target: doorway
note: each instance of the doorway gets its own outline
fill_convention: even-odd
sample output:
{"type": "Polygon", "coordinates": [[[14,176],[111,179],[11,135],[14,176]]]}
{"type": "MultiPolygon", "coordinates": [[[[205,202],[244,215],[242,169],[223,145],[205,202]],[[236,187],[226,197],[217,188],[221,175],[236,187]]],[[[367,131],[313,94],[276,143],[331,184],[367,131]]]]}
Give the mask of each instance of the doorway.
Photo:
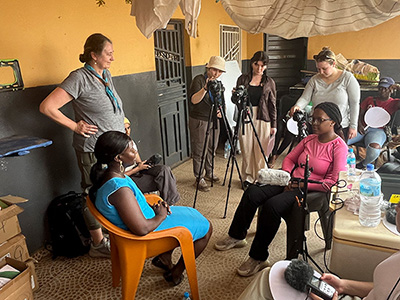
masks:
{"type": "Polygon", "coordinates": [[[302,78],[300,70],[305,70],[307,62],[307,50],[308,38],[298,38],[289,40],[273,35],[265,34],[264,39],[264,48],[270,59],[267,71],[267,74],[275,81],[277,88],[277,100],[278,114],[285,112],[290,104],[286,103],[280,103],[282,96],[289,94],[289,88],[300,82],[302,78]]]}
{"type": "Polygon", "coordinates": [[[154,46],[155,56],[158,109],[162,142],[162,152],[164,164],[171,166],[177,165],[189,157],[189,138],[187,124],[187,93],[183,41],[183,23],[178,20],[171,20],[165,29],[157,30],[154,34],[154,46]]]}

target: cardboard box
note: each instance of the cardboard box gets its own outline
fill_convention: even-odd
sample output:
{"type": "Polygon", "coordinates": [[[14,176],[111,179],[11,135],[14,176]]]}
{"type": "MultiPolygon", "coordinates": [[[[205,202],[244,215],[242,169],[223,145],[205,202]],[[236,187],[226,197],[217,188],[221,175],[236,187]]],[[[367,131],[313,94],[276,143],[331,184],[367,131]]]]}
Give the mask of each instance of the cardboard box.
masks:
{"type": "Polygon", "coordinates": [[[0,261],[5,260],[6,257],[8,257],[16,260],[25,262],[28,266],[31,274],[30,277],[32,289],[34,291],[38,289],[38,281],[36,273],[34,263],[35,265],[36,260],[30,257],[27,247],[24,235],[20,234],[7,241],[0,245],[0,261]]]}
{"type": "Polygon", "coordinates": [[[21,230],[18,220],[17,215],[23,211],[24,209],[15,204],[22,203],[29,200],[23,198],[9,195],[7,196],[0,196],[0,200],[9,205],[9,207],[0,210],[0,244],[6,241],[19,234],[21,230]]]}
{"type": "Polygon", "coordinates": [[[29,268],[30,272],[30,276],[32,291],[36,291],[39,287],[38,282],[38,278],[35,271],[35,267],[34,264],[38,262],[34,259],[30,257],[27,261],[25,261],[27,265],[29,268]]]}
{"type": "Polygon", "coordinates": [[[20,234],[19,234],[0,244],[0,261],[8,257],[18,260],[22,261],[26,261],[29,257],[29,253],[27,247],[24,235],[20,234]]]}
{"type": "Polygon", "coordinates": [[[30,271],[26,263],[9,258],[5,258],[5,260],[0,261],[0,267],[2,267],[7,264],[8,264],[22,272],[14,278],[9,282],[4,285],[0,290],[0,300],[33,300],[33,294],[30,279],[30,271]]]}

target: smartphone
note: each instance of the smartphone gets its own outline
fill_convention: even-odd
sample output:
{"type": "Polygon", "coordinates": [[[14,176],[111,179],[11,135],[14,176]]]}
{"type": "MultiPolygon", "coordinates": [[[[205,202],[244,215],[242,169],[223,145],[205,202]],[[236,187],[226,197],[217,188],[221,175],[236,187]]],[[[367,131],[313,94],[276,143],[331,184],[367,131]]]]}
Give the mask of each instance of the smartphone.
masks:
{"type": "Polygon", "coordinates": [[[335,290],[332,286],[323,281],[319,278],[314,275],[313,275],[311,279],[307,284],[308,290],[318,296],[325,300],[330,300],[334,297],[335,290]]]}

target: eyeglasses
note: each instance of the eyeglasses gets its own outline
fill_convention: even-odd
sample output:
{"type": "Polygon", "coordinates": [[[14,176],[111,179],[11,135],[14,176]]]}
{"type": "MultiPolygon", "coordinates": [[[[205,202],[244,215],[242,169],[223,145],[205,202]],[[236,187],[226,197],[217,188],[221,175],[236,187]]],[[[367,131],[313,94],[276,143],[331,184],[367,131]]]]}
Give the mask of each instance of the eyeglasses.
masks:
{"type": "Polygon", "coordinates": [[[328,118],[311,118],[310,121],[311,124],[315,124],[314,123],[318,125],[319,125],[324,122],[327,121],[332,121],[332,119],[328,118]]]}

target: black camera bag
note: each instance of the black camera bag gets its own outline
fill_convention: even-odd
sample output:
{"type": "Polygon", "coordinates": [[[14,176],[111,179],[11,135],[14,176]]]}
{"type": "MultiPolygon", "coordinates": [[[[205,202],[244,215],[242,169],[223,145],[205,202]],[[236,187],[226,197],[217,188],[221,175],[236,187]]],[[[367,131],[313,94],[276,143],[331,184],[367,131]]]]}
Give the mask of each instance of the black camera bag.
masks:
{"type": "Polygon", "coordinates": [[[53,259],[59,256],[63,256],[71,258],[85,254],[89,251],[90,245],[90,234],[85,223],[82,212],[82,194],[71,191],[69,193],[59,196],[52,200],[47,210],[47,216],[51,238],[51,242],[50,244],[53,255],[53,259]]]}

